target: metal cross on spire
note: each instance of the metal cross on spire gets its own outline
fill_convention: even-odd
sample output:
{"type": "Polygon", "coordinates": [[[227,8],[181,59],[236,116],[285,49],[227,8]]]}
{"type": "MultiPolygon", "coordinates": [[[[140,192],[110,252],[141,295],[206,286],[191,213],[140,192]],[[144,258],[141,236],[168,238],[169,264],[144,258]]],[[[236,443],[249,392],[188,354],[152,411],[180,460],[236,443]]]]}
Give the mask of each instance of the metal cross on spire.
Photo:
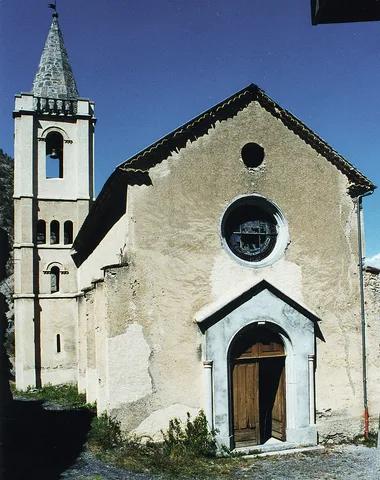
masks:
{"type": "Polygon", "coordinates": [[[48,4],[48,8],[50,8],[54,10],[53,17],[56,18],[58,17],[58,14],[56,10],[56,0],[55,0],[53,5],[53,3],[48,4]]]}

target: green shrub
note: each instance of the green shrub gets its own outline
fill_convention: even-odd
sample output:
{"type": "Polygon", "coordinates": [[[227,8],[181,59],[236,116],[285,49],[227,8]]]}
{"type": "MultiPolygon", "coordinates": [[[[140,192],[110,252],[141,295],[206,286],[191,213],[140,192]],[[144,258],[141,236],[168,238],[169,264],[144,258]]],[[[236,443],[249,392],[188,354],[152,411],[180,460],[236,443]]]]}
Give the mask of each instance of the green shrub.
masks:
{"type": "Polygon", "coordinates": [[[233,477],[236,466],[244,461],[230,456],[222,458],[217,458],[216,431],[209,431],[205,414],[202,410],[193,420],[188,413],[186,421],[182,422],[177,418],[170,421],[168,430],[163,433],[163,443],[153,442],[150,437],[127,436],[123,438],[120,428],[120,423],[116,419],[105,414],[93,420],[92,429],[89,439],[89,448],[93,450],[101,460],[116,465],[121,468],[141,472],[148,472],[163,475],[163,478],[200,479],[229,479],[233,477]]]}
{"type": "Polygon", "coordinates": [[[216,455],[217,451],[216,434],[215,430],[209,430],[207,420],[204,412],[202,409],[192,422],[189,412],[188,414],[185,425],[177,418],[170,420],[167,432],[162,432],[164,440],[163,445],[165,453],[170,456],[186,455],[211,457],[216,455]]]}
{"type": "Polygon", "coordinates": [[[350,441],[347,443],[352,443],[355,445],[363,445],[369,447],[377,447],[377,432],[369,432],[369,437],[367,438],[362,434],[357,435],[350,441]]]}
{"type": "Polygon", "coordinates": [[[29,386],[25,391],[18,390],[14,388],[11,388],[13,396],[20,398],[38,399],[43,401],[76,408],[91,407],[92,410],[95,405],[88,406],[86,403],[86,395],[78,392],[77,384],[69,384],[53,385],[49,383],[40,388],[34,388],[29,386]]]}
{"type": "Polygon", "coordinates": [[[121,446],[123,439],[120,422],[106,413],[102,413],[99,417],[95,417],[92,421],[91,428],[88,441],[90,445],[95,446],[101,449],[105,450],[109,450],[113,448],[121,446]]]}

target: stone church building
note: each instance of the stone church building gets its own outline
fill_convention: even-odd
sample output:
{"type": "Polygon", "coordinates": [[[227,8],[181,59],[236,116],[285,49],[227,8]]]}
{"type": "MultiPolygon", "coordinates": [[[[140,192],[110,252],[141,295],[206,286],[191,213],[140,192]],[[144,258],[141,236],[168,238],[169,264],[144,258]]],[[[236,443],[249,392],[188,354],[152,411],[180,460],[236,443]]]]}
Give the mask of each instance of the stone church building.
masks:
{"type": "Polygon", "coordinates": [[[262,445],[269,441],[288,446],[312,445],[329,436],[351,436],[363,432],[367,407],[374,428],[380,410],[379,297],[372,287],[366,319],[361,313],[358,224],[362,196],[372,193],[375,185],[292,114],[281,107],[255,85],[249,85],[118,166],[94,201],[94,103],[79,96],[55,13],[31,92],[15,96],[15,267],[16,387],[74,382],[99,409],[117,417],[126,430],[158,438],[160,429],[167,428],[169,419],[205,411],[210,425],[218,430],[218,440],[230,447],[262,445]],[[363,370],[363,350],[367,361],[363,370]]]}

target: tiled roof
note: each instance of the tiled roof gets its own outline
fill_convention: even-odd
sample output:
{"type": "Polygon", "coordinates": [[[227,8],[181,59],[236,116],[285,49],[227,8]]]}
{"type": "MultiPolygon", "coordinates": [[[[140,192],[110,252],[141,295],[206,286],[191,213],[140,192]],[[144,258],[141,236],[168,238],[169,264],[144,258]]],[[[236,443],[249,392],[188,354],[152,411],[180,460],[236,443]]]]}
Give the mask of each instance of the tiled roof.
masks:
{"type": "Polygon", "coordinates": [[[61,31],[57,19],[58,15],[54,13],[52,22],[42,54],[36,75],[34,79],[31,92],[37,97],[43,97],[57,99],[73,100],[77,99],[79,95],[64,43],[61,31]]]}

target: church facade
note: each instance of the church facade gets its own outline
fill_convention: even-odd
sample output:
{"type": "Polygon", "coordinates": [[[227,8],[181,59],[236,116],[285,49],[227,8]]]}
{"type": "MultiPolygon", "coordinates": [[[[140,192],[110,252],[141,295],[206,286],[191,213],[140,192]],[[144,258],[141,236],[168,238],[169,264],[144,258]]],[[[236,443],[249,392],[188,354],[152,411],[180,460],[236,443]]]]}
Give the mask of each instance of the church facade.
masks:
{"type": "Polygon", "coordinates": [[[31,93],[16,97],[16,182],[15,193],[16,231],[16,380],[18,386],[75,381],[91,402],[96,401],[99,409],[119,418],[125,430],[158,438],[170,419],[205,410],[210,426],[218,430],[219,442],[231,447],[259,446],[271,440],[289,446],[317,444],[318,438],[353,436],[363,430],[364,416],[363,397],[375,422],[380,409],[379,379],[379,308],[372,294],[367,328],[367,375],[363,370],[363,350],[357,213],[363,196],[372,193],[375,185],[288,111],[279,106],[258,87],[251,84],[118,166],[93,204],[93,137],[95,120],[92,103],[79,97],[72,74],[61,78],[58,73],[69,69],[68,58],[51,73],[63,90],[47,82],[46,67],[64,46],[55,16],[31,93]],[[58,163],[55,179],[46,174],[50,159],[58,163]]]}

